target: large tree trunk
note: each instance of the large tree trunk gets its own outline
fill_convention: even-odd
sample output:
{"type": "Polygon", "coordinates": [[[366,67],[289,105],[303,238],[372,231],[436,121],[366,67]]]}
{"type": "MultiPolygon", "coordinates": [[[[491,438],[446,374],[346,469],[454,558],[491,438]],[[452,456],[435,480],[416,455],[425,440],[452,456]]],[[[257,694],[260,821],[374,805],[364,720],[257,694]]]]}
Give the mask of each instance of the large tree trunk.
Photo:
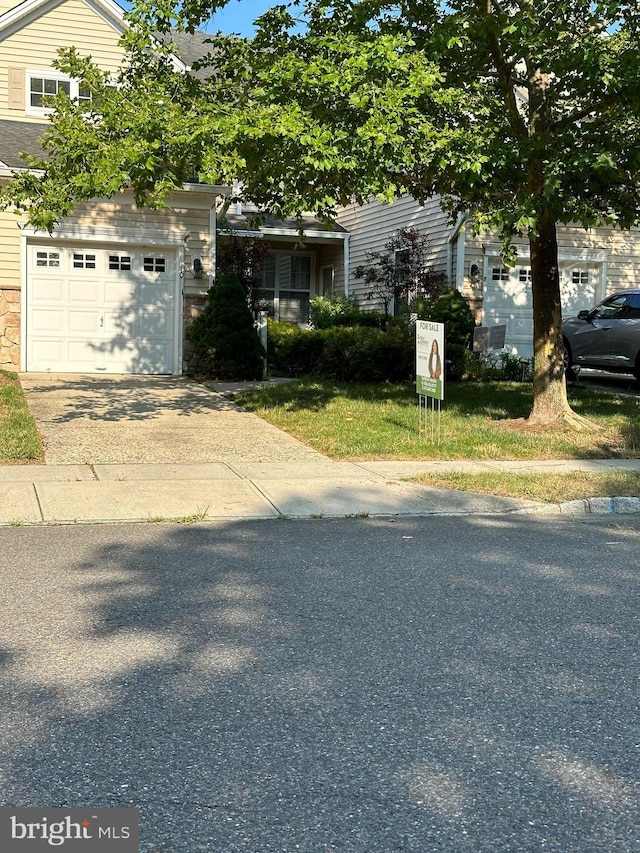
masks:
{"type": "Polygon", "coordinates": [[[589,422],[577,415],[569,406],[562,360],[562,319],[556,223],[551,213],[547,211],[541,215],[535,235],[530,235],[530,250],[533,300],[534,350],[534,397],[533,408],[527,422],[532,426],[573,426],[579,428],[589,428],[589,422]]]}

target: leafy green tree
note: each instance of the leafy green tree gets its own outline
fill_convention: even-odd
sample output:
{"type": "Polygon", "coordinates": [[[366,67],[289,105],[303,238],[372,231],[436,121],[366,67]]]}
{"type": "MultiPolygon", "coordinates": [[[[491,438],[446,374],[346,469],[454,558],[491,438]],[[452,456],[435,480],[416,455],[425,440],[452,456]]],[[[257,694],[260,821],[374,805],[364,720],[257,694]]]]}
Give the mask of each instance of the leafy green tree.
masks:
{"type": "Polygon", "coordinates": [[[61,55],[59,68],[79,78],[94,94],[93,106],[73,105],[61,95],[45,149],[50,159],[40,164],[44,175],[21,174],[3,194],[4,204],[16,204],[37,227],[49,227],[79,200],[111,195],[131,185],[139,203],[161,204],[167,193],[195,174],[211,184],[243,180],[243,195],[278,214],[296,215],[308,209],[329,216],[338,205],[409,193],[421,202],[438,193],[450,212],[472,211],[476,227],[501,233],[507,257],[515,234],[527,234],[531,251],[535,357],[533,423],[580,422],[568,406],[562,366],[557,227],[563,223],[630,228],[640,219],[640,8],[637,3],[602,0],[450,0],[311,0],[275,7],[262,18],[255,39],[213,38],[210,54],[192,75],[176,71],[169,55],[171,28],[194,29],[224,2],[213,0],[138,0],[129,17],[131,28],[125,39],[129,57],[115,88],[92,64],[69,50],[61,55]]]}
{"type": "Polygon", "coordinates": [[[209,291],[208,302],[203,313],[195,319],[187,331],[188,338],[195,346],[200,356],[203,370],[211,376],[222,379],[243,380],[260,379],[263,375],[266,354],[254,327],[253,317],[247,304],[245,290],[235,273],[222,273],[209,291]]]}

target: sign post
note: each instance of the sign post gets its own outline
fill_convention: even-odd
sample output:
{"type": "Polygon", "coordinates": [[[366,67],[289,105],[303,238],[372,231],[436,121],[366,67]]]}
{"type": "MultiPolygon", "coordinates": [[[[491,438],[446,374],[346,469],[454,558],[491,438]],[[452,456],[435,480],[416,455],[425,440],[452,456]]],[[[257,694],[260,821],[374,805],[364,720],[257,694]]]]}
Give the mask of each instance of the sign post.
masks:
{"type": "Polygon", "coordinates": [[[416,324],[416,391],[419,396],[419,426],[420,436],[426,436],[429,428],[427,398],[431,398],[431,415],[430,424],[431,440],[435,440],[436,406],[437,400],[437,441],[440,442],[441,408],[441,402],[444,398],[445,370],[444,324],[418,320],[416,324]]]}

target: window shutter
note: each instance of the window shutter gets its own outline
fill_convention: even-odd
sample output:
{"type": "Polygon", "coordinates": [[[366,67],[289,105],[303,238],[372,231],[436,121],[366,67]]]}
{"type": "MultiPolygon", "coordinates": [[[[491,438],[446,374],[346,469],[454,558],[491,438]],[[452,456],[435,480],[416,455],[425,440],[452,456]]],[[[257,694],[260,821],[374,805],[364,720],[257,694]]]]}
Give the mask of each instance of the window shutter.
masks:
{"type": "Polygon", "coordinates": [[[26,109],[25,102],[25,71],[23,68],[9,67],[9,100],[8,104],[9,108],[23,111],[26,109]]]}

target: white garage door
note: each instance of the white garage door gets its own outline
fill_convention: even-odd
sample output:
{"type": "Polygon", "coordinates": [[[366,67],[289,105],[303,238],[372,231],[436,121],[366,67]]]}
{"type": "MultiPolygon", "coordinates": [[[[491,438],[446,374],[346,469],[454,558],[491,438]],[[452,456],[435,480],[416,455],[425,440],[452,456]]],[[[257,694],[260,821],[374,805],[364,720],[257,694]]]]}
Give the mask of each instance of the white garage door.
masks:
{"type": "MultiPolygon", "coordinates": [[[[527,359],[533,355],[533,326],[531,276],[530,266],[520,265],[509,269],[504,267],[499,257],[488,257],[483,308],[483,325],[506,324],[505,349],[527,359]]],[[[565,260],[560,262],[562,308],[564,316],[575,316],[579,310],[592,307],[600,297],[601,266],[599,262],[565,260]]]]}
{"type": "Polygon", "coordinates": [[[175,251],[155,248],[145,249],[129,246],[106,247],[48,244],[29,244],[27,266],[26,370],[31,371],[172,374],[175,339],[174,328],[175,306],[175,251]]]}

